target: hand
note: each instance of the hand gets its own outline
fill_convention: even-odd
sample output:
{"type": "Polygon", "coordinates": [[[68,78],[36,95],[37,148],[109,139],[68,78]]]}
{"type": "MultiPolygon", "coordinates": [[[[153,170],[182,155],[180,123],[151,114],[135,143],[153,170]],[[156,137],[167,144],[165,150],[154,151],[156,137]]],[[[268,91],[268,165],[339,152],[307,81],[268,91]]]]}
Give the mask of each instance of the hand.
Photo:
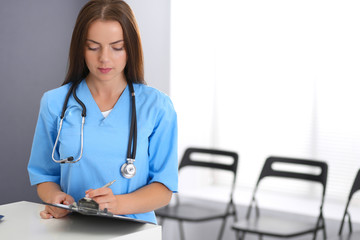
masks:
{"type": "MultiPolygon", "coordinates": [[[[67,215],[70,212],[67,210],[63,209],[47,205],[45,206],[45,210],[41,211],[40,214],[41,218],[45,219],[56,218],[61,218],[67,215]]],[[[59,194],[54,195],[53,199],[51,199],[49,203],[57,204],[61,204],[68,205],[72,204],[74,201],[73,197],[63,192],[57,193],[59,194]]]]}
{"type": "Polygon", "coordinates": [[[117,214],[118,205],[117,200],[115,196],[110,188],[99,188],[97,189],[90,189],[85,192],[86,196],[87,197],[92,199],[99,204],[99,208],[103,211],[106,207],[111,213],[117,214]]]}

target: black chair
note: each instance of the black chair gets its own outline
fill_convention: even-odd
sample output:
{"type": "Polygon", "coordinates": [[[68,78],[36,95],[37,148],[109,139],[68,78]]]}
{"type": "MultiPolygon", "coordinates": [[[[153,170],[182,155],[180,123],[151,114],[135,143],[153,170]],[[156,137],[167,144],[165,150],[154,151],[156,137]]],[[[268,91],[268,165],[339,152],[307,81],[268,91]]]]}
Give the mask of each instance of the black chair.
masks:
{"type": "Polygon", "coordinates": [[[265,162],[262,171],[254,189],[251,202],[244,220],[234,223],[232,228],[236,233],[236,237],[244,240],[246,233],[258,234],[260,239],[264,236],[269,236],[281,238],[289,238],[306,234],[313,233],[313,239],[316,239],[317,231],[323,229],[324,239],[326,239],[326,234],[325,223],[323,215],[323,206],[327,180],[328,167],[326,163],[318,161],[300,159],[277,157],[269,157],[265,162]],[[281,213],[280,215],[260,216],[260,210],[257,203],[256,195],[260,182],[267,177],[276,177],[287,178],[310,181],[320,183],[323,188],[320,206],[320,211],[318,217],[314,220],[310,222],[298,218],[294,219],[290,219],[286,213],[281,213]],[[301,173],[294,171],[274,170],[273,165],[275,163],[284,163],[296,166],[303,165],[321,168],[320,174],[301,173]],[[255,206],[256,216],[251,219],[251,212],[254,204],[255,206]]]}
{"type": "Polygon", "coordinates": [[[155,211],[156,214],[160,219],[159,223],[162,224],[165,219],[170,219],[178,221],[181,239],[185,239],[184,234],[183,222],[201,222],[219,219],[222,219],[222,223],[219,231],[218,239],[222,238],[227,217],[233,215],[236,222],[236,209],[233,200],[233,193],[235,186],[238,162],[238,153],[212,149],[192,148],[188,148],[185,152],[183,157],[179,166],[179,172],[186,167],[197,167],[208,168],[216,170],[225,170],[233,173],[233,178],[230,191],[230,198],[224,209],[217,209],[205,207],[202,201],[196,201],[189,203],[182,203],[178,194],[175,195],[176,204],[166,206],[155,211]],[[197,153],[204,154],[209,154],[214,160],[218,156],[224,156],[229,157],[233,160],[231,164],[224,164],[216,162],[206,162],[195,158],[197,153]]]}
{"type": "Polygon", "coordinates": [[[350,209],[348,209],[353,196],[360,188],[360,169],[357,173],[350,192],[348,198],[344,212],[343,217],[341,222],[339,231],[338,236],[339,234],[339,239],[360,239],[360,232],[357,232],[353,233],[353,229],[350,215],[349,210],[350,209]],[[347,216],[349,227],[349,234],[345,236],[342,236],[342,233],[345,221],[346,216],[347,216]]]}

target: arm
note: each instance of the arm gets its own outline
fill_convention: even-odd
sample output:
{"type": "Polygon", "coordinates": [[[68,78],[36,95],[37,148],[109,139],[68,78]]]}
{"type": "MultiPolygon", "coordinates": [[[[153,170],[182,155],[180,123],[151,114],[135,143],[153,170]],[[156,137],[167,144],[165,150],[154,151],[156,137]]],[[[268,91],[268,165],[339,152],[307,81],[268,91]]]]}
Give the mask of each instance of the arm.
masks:
{"type": "MultiPolygon", "coordinates": [[[[69,195],[61,191],[60,186],[57,184],[53,182],[45,182],[37,185],[37,190],[38,194],[42,201],[48,203],[63,204],[68,205],[73,203],[74,199],[69,195]]],[[[46,205],[44,210],[40,213],[41,218],[47,219],[55,217],[56,218],[60,218],[66,216],[69,212],[66,210],[59,208],[46,205]]]]}
{"type": "Polygon", "coordinates": [[[130,214],[142,213],[152,211],[168,204],[171,199],[172,193],[167,187],[162,184],[157,182],[154,182],[128,194],[118,195],[113,195],[111,188],[101,188],[93,190],[91,189],[86,191],[86,195],[96,201],[100,205],[100,209],[106,208],[112,213],[121,215],[130,214]]]}
{"type": "MultiPolygon", "coordinates": [[[[50,105],[51,100],[49,100],[51,94],[45,93],[42,98],[40,104],[40,109],[32,146],[31,154],[28,165],[28,169],[31,185],[36,185],[37,187],[38,194],[41,200],[48,203],[72,203],[74,200],[68,195],[62,192],[59,185],[56,183],[60,183],[60,165],[51,160],[51,155],[57,132],[57,116],[49,109],[55,109],[51,103],[50,105]],[[48,106],[52,105],[52,107],[48,106]]],[[[60,211],[54,207],[46,206],[44,211],[40,212],[41,218],[63,217],[68,213],[64,210],[60,211]]],[[[57,151],[56,152],[56,158],[59,158],[57,151]]]]}

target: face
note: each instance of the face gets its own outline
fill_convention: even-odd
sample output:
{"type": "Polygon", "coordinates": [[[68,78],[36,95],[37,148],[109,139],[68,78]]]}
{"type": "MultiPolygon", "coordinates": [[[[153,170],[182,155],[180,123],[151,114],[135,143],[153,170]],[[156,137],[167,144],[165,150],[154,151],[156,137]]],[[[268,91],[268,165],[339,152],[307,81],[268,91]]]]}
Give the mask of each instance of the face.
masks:
{"type": "Polygon", "coordinates": [[[85,45],[85,61],[89,70],[89,74],[87,78],[90,81],[126,81],[124,73],[124,69],[126,65],[127,57],[124,44],[123,31],[119,22],[115,21],[107,21],[97,20],[91,24],[88,30],[87,39],[85,45]]]}

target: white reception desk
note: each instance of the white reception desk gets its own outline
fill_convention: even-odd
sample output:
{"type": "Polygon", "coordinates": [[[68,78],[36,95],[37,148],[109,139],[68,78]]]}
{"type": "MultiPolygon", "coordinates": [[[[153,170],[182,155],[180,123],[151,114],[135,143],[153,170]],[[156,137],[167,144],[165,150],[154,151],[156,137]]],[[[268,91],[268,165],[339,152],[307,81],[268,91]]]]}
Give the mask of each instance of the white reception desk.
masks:
{"type": "Polygon", "coordinates": [[[41,219],[39,213],[44,209],[44,205],[23,201],[4,205],[0,205],[0,214],[5,216],[0,223],[0,240],[11,239],[29,239],[40,240],[59,239],[63,240],[70,239],[75,240],[82,239],[87,240],[96,239],[103,240],[107,239],[120,240],[137,240],[141,239],[150,240],[161,240],[161,226],[157,225],[127,222],[121,220],[79,215],[72,215],[59,219],[41,219]]]}

